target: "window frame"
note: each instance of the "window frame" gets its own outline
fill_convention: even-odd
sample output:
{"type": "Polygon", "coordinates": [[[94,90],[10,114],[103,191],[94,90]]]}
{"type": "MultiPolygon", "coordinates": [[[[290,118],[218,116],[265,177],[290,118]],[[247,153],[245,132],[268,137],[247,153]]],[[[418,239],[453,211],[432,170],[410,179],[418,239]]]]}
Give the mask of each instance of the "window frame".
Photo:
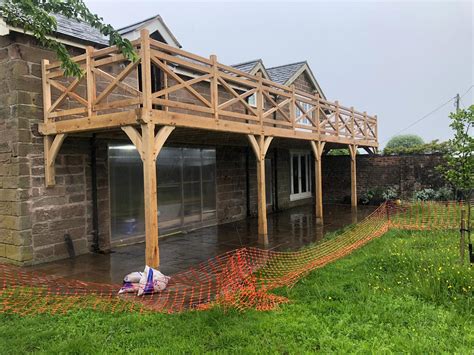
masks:
{"type": "MultiPolygon", "coordinates": [[[[313,108],[314,106],[306,102],[303,102],[299,101],[299,103],[303,108],[306,112],[307,112],[313,108]]],[[[307,118],[309,117],[305,117],[298,122],[301,125],[305,125],[311,127],[313,126],[313,123],[307,118]]],[[[303,114],[303,113],[297,105],[296,104],[295,111],[295,118],[297,118],[303,114]]],[[[312,132],[312,130],[311,129],[307,129],[301,128],[297,127],[299,128],[295,128],[295,130],[307,132],[312,132]]],[[[312,116],[313,112],[309,115],[312,116]]]]}
{"type": "Polygon", "coordinates": [[[312,189],[312,177],[313,179],[311,159],[312,156],[310,151],[295,151],[291,150],[290,153],[290,201],[295,201],[303,199],[310,198],[313,196],[312,189]],[[302,188],[301,163],[301,157],[305,156],[305,161],[306,167],[305,171],[306,175],[306,191],[301,193],[302,188]],[[298,189],[300,192],[296,193],[294,191],[294,165],[293,161],[295,156],[299,157],[298,158],[298,189]]]}

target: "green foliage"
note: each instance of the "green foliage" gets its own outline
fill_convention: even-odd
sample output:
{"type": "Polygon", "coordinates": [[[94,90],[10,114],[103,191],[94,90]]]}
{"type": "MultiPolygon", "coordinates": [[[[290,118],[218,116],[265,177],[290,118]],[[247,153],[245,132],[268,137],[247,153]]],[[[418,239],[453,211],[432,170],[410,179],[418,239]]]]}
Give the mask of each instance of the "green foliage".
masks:
{"type": "Polygon", "coordinates": [[[350,155],[349,150],[350,149],[345,148],[341,148],[339,149],[331,149],[328,153],[327,155],[335,156],[350,155]]]}
{"type": "Polygon", "coordinates": [[[416,135],[408,134],[406,135],[398,135],[391,138],[388,142],[384,150],[385,155],[386,154],[390,154],[385,152],[386,149],[390,150],[402,148],[408,148],[421,145],[425,143],[424,142],[422,138],[416,135]]]}
{"type": "Polygon", "coordinates": [[[361,194],[360,201],[363,205],[369,205],[367,204],[376,205],[388,200],[393,200],[399,197],[399,185],[392,185],[394,186],[383,187],[379,187],[368,190],[361,194]]]}
{"type": "Polygon", "coordinates": [[[110,43],[117,46],[125,57],[132,61],[136,61],[138,57],[134,50],[130,41],[121,37],[121,36],[111,25],[103,24],[103,18],[91,13],[82,0],[5,0],[0,6],[0,15],[5,18],[6,22],[14,26],[22,28],[25,32],[29,32],[44,46],[56,51],[58,58],[61,62],[61,67],[64,71],[65,76],[70,76],[81,77],[83,73],[78,64],[72,61],[66,47],[61,43],[49,37],[57,30],[57,24],[56,20],[52,14],[60,14],[72,19],[85,22],[97,29],[105,36],[110,37],[110,43]]]}
{"type": "Polygon", "coordinates": [[[470,198],[471,193],[474,188],[474,136],[470,131],[474,124],[474,104],[467,109],[462,109],[455,113],[450,113],[451,122],[450,126],[454,132],[454,137],[448,141],[448,152],[444,155],[446,163],[438,168],[443,174],[446,180],[451,184],[459,191],[463,193],[466,199],[470,198]]]}
{"type": "Polygon", "coordinates": [[[455,241],[459,237],[458,232],[439,231],[435,232],[420,231],[414,232],[392,230],[349,256],[312,272],[290,289],[282,289],[277,292],[290,298],[291,302],[277,311],[265,312],[250,311],[242,312],[217,309],[176,314],[140,313],[102,313],[91,311],[75,311],[65,315],[20,316],[0,314],[0,339],[3,353],[170,353],[315,353],[470,353],[474,347],[474,269],[459,265],[458,246],[455,241]]]}
{"type": "Polygon", "coordinates": [[[438,140],[434,140],[430,142],[412,146],[409,147],[401,146],[391,148],[389,147],[385,147],[384,152],[385,155],[401,155],[424,154],[431,154],[438,153],[445,154],[448,149],[448,142],[439,142],[438,140]]]}
{"type": "Polygon", "coordinates": [[[428,201],[432,200],[441,201],[447,201],[452,200],[454,196],[453,193],[452,189],[448,187],[441,187],[440,189],[436,190],[435,190],[431,188],[427,188],[420,190],[414,192],[413,197],[414,200],[423,201],[428,201]]]}

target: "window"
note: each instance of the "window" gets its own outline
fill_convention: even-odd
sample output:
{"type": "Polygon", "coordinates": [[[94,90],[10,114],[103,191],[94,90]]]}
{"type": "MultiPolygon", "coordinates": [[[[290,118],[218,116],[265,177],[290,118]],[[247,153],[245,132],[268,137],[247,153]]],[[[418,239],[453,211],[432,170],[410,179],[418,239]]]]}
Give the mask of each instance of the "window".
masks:
{"type": "MultiPolygon", "coordinates": [[[[305,112],[307,112],[313,108],[313,105],[310,104],[305,102],[301,102],[299,101],[298,103],[302,108],[305,112]]],[[[298,123],[302,125],[312,126],[312,122],[305,116],[305,117],[299,120],[298,123]]],[[[297,105],[295,115],[296,119],[298,120],[298,118],[304,114],[300,109],[297,105]]],[[[296,128],[296,130],[308,132],[312,132],[312,130],[308,129],[300,128],[296,128]]],[[[311,114],[310,112],[308,116],[312,117],[312,113],[311,114]]]]}
{"type": "Polygon", "coordinates": [[[252,107],[257,107],[257,97],[255,92],[254,94],[250,95],[247,100],[248,104],[252,107]]]}
{"type": "MultiPolygon", "coordinates": [[[[158,156],[157,165],[159,224],[160,231],[180,230],[184,227],[192,227],[214,223],[217,217],[216,208],[216,154],[215,149],[164,147],[158,156]]],[[[130,237],[143,235],[145,230],[144,221],[143,168],[139,154],[133,145],[115,145],[109,145],[109,156],[112,240],[119,240],[130,237]]]]}
{"type": "Polygon", "coordinates": [[[312,186],[311,173],[311,154],[308,152],[291,152],[290,169],[291,167],[291,188],[290,199],[291,201],[310,197],[312,196],[311,191],[312,186]]]}

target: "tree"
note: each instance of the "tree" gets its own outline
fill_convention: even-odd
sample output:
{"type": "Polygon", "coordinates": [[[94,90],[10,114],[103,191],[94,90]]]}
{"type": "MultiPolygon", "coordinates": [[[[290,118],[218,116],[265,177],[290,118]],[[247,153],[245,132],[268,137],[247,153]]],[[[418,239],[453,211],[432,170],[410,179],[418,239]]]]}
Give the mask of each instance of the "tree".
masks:
{"type": "Polygon", "coordinates": [[[388,151],[395,149],[405,148],[409,148],[420,145],[424,144],[424,142],[422,138],[416,135],[410,134],[406,134],[408,135],[398,135],[391,138],[388,142],[384,150],[384,154],[390,154],[385,152],[388,151]]]}
{"type": "Polygon", "coordinates": [[[470,131],[474,124],[474,104],[467,109],[462,109],[455,113],[450,114],[451,121],[450,126],[454,132],[454,137],[449,140],[447,153],[444,155],[445,163],[438,168],[443,174],[446,180],[453,185],[454,188],[459,191],[464,199],[469,199],[474,188],[474,137],[470,131]]]}
{"type": "Polygon", "coordinates": [[[122,38],[120,34],[110,25],[103,23],[103,18],[91,13],[82,0],[6,0],[3,2],[0,0],[0,15],[4,18],[6,22],[14,26],[19,27],[30,33],[38,40],[41,45],[56,51],[58,58],[61,62],[61,67],[64,71],[65,76],[70,76],[81,77],[83,73],[78,64],[72,61],[66,48],[63,44],[50,37],[57,29],[57,22],[53,14],[59,14],[75,20],[84,22],[97,29],[105,36],[109,36],[111,45],[116,45],[127,59],[135,62],[138,58],[130,41],[122,38]]]}

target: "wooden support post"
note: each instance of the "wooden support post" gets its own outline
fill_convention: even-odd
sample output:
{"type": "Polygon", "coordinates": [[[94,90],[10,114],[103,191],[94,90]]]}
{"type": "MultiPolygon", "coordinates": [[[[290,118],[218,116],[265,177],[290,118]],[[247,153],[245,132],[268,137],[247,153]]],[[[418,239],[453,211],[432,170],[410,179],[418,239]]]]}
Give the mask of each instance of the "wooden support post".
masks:
{"type": "Polygon", "coordinates": [[[335,122],[336,136],[339,136],[340,124],[340,112],[339,103],[336,99],[335,103],[336,107],[335,108],[335,122]]]}
{"type": "Polygon", "coordinates": [[[145,259],[146,265],[154,268],[158,267],[160,262],[159,258],[158,239],[158,215],[157,192],[157,184],[156,161],[155,157],[153,156],[154,142],[155,137],[154,132],[155,125],[152,123],[148,123],[141,126],[142,132],[142,145],[143,153],[142,157],[143,165],[144,187],[145,229],[145,243],[146,241],[145,259]]]}
{"type": "Polygon", "coordinates": [[[290,117],[290,119],[292,126],[294,132],[297,129],[295,128],[296,122],[296,99],[295,86],[293,83],[290,87],[291,91],[291,95],[289,108],[290,112],[289,111],[290,117]]]}
{"type": "MultiPolygon", "coordinates": [[[[55,160],[62,144],[67,134],[57,134],[56,136],[50,135],[44,136],[44,155],[45,177],[45,185],[48,187],[55,185],[55,160]]],[[[49,63],[49,60],[43,59],[41,64],[42,74],[43,108],[43,114],[44,124],[48,124],[50,119],[49,117],[51,105],[51,85],[47,77],[48,71],[46,67],[49,63]]]]}
{"type": "Polygon", "coordinates": [[[322,138],[321,137],[320,118],[320,112],[321,108],[320,97],[319,93],[317,93],[315,94],[316,106],[316,117],[315,121],[317,124],[317,129],[318,139],[322,138]]]}
{"type": "Polygon", "coordinates": [[[214,118],[217,122],[219,118],[218,107],[219,103],[218,94],[218,74],[217,61],[217,57],[216,55],[212,55],[211,54],[210,59],[212,66],[212,74],[210,91],[211,93],[211,98],[210,96],[212,108],[214,114],[214,118]]]}
{"type": "Polygon", "coordinates": [[[312,148],[315,159],[315,208],[316,224],[323,224],[323,209],[322,186],[322,164],[321,164],[323,149],[324,151],[325,142],[317,141],[311,141],[312,148]]]}
{"type": "Polygon", "coordinates": [[[263,135],[264,128],[263,117],[264,104],[263,91],[263,82],[262,73],[258,72],[256,76],[257,76],[258,80],[258,86],[256,94],[257,114],[258,118],[260,122],[261,130],[261,134],[263,135]]]}
{"type": "Polygon", "coordinates": [[[352,107],[350,108],[351,112],[351,123],[350,121],[351,127],[351,135],[352,139],[355,139],[355,118],[354,107],[352,107]]]}
{"type": "Polygon", "coordinates": [[[351,206],[356,208],[357,204],[357,192],[356,171],[356,161],[357,149],[357,145],[348,145],[349,148],[351,160],[351,206]]]}
{"type": "Polygon", "coordinates": [[[158,268],[160,264],[158,237],[158,214],[157,183],[156,160],[166,140],[174,129],[172,126],[162,126],[155,137],[155,124],[150,122],[141,125],[141,135],[134,127],[130,126],[121,127],[128,136],[139,152],[143,163],[144,187],[145,227],[145,240],[146,244],[145,259],[146,265],[154,268],[158,268]]]}
{"type": "Polygon", "coordinates": [[[364,118],[364,123],[363,127],[364,131],[363,133],[365,141],[366,140],[368,140],[368,127],[367,116],[367,112],[365,111],[363,112],[364,118]]]}
{"type": "Polygon", "coordinates": [[[86,49],[87,58],[86,56],[86,76],[87,94],[87,98],[88,118],[96,114],[96,112],[93,112],[93,106],[95,102],[96,98],[96,90],[95,75],[93,71],[93,56],[94,48],[89,45],[86,49]]]}
{"type": "Polygon", "coordinates": [[[149,31],[146,29],[142,29],[140,33],[141,35],[141,48],[140,52],[141,60],[141,66],[142,88],[142,107],[143,105],[142,113],[142,117],[141,117],[144,122],[148,122],[152,111],[152,95],[151,72],[151,55],[149,31]]]}
{"type": "Polygon", "coordinates": [[[258,186],[257,190],[258,216],[258,229],[259,239],[264,238],[263,240],[267,241],[268,230],[267,225],[266,197],[265,174],[265,157],[273,137],[267,137],[260,135],[257,140],[254,135],[248,135],[249,142],[255,154],[257,162],[257,178],[258,186]]]}

